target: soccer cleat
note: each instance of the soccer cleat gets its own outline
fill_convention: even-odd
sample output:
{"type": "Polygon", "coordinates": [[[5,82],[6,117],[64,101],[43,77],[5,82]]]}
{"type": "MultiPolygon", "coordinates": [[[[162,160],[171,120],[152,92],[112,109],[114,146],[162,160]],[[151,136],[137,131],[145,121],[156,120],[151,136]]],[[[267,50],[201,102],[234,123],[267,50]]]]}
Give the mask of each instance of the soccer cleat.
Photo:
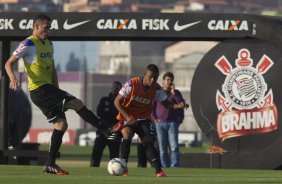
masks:
{"type": "Polygon", "coordinates": [[[128,171],[126,171],[121,175],[124,176],[128,176],[128,171]]]}
{"type": "MultiPolygon", "coordinates": [[[[128,167],[126,167],[125,170],[121,176],[128,176],[128,167]]],[[[124,159],[123,158],[123,160],[124,160],[124,159]]],[[[126,163],[127,163],[127,162],[126,161],[126,163]]]]}
{"type": "Polygon", "coordinates": [[[156,173],[156,177],[166,177],[166,174],[162,171],[160,171],[156,173]]]}
{"type": "Polygon", "coordinates": [[[56,165],[48,166],[44,166],[43,171],[45,174],[49,174],[64,175],[69,175],[69,172],[62,169],[57,165],[55,164],[56,165]]]}

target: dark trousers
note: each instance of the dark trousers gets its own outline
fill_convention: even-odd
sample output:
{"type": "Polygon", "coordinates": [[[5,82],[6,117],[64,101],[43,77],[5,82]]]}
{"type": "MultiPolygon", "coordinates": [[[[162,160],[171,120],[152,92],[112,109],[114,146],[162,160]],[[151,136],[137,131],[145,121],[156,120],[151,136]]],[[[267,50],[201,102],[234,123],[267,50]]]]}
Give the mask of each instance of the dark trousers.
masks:
{"type": "MultiPolygon", "coordinates": [[[[146,153],[146,150],[143,144],[139,141],[137,143],[137,153],[138,161],[137,166],[140,167],[147,167],[147,161],[149,161],[150,162],[146,153]]],[[[158,141],[156,136],[154,136],[154,146],[158,154],[158,158],[159,156],[159,150],[158,141]]],[[[150,163],[151,165],[153,164],[151,163],[150,163]]]]}
{"type": "Polygon", "coordinates": [[[119,157],[120,143],[121,139],[119,138],[115,140],[109,140],[99,131],[97,131],[96,134],[97,135],[95,140],[93,148],[91,157],[91,161],[90,166],[93,167],[99,167],[102,158],[103,152],[106,146],[107,144],[109,148],[109,154],[110,152],[109,159],[110,159],[119,157]]]}
{"type": "Polygon", "coordinates": [[[137,145],[137,149],[138,165],[136,166],[141,167],[147,167],[147,159],[146,150],[143,144],[138,142],[137,145]]]}

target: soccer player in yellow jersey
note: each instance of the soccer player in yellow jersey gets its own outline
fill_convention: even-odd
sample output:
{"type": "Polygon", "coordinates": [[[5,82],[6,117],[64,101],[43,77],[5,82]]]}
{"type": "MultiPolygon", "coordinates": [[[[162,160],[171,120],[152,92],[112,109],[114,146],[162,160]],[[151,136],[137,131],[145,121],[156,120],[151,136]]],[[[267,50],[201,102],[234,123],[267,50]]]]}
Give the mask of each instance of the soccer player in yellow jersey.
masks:
{"type": "Polygon", "coordinates": [[[68,175],[69,173],[56,165],[56,156],[62,143],[62,138],[68,126],[64,112],[68,109],[72,109],[76,111],[82,119],[96,127],[106,134],[108,129],[103,128],[98,118],[94,115],[92,111],[88,110],[82,102],[82,101],[63,90],[59,89],[58,81],[53,58],[53,47],[52,42],[47,39],[48,37],[51,23],[51,19],[45,15],[39,15],[34,19],[33,26],[33,31],[32,35],[21,42],[6,63],[5,68],[10,79],[10,89],[16,90],[19,82],[14,73],[12,67],[15,62],[20,58],[23,58],[26,72],[28,77],[28,87],[30,91],[30,97],[34,104],[39,107],[46,117],[48,122],[53,124],[53,132],[50,145],[49,152],[43,171],[46,173],[61,175],[68,175]]]}

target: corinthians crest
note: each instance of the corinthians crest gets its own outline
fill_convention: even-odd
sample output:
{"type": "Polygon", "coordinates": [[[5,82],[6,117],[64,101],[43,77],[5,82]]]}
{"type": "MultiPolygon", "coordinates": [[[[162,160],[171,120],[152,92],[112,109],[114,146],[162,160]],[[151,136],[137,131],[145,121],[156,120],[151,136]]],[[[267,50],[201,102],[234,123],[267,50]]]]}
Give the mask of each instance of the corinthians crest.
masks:
{"type": "Polygon", "coordinates": [[[219,136],[223,141],[228,138],[246,135],[263,133],[272,131],[277,129],[278,118],[276,106],[273,102],[273,95],[272,90],[268,88],[263,76],[271,67],[275,63],[265,54],[254,68],[253,61],[250,56],[251,56],[248,49],[241,49],[238,53],[238,57],[235,61],[236,68],[232,68],[230,63],[225,56],[220,57],[216,62],[215,65],[226,77],[223,85],[222,86],[222,93],[217,89],[216,102],[218,110],[221,111],[218,115],[217,122],[217,131],[219,136]]]}

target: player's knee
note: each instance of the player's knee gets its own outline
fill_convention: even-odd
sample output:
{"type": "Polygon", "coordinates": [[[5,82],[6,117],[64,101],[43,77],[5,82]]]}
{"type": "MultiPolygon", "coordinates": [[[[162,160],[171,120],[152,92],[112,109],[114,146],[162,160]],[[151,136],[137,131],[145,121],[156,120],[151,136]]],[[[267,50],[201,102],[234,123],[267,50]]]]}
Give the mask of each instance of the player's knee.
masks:
{"type": "Polygon", "coordinates": [[[58,130],[66,132],[65,131],[67,130],[68,126],[68,125],[65,119],[58,119],[54,124],[54,128],[58,130]]]}
{"type": "Polygon", "coordinates": [[[142,143],[145,147],[149,144],[153,144],[153,137],[151,135],[147,135],[145,136],[141,139],[142,143]]]}
{"type": "Polygon", "coordinates": [[[76,98],[74,99],[73,100],[75,104],[75,105],[80,106],[82,106],[80,107],[84,106],[84,103],[79,99],[76,98]]]}
{"type": "Polygon", "coordinates": [[[72,109],[76,111],[78,111],[84,107],[84,105],[82,101],[79,99],[75,98],[73,99],[72,99],[68,101],[65,102],[64,107],[67,109],[72,109]]]}
{"type": "Polygon", "coordinates": [[[130,134],[121,134],[123,135],[123,139],[130,140],[132,140],[133,136],[130,134]]]}
{"type": "Polygon", "coordinates": [[[134,134],[130,128],[128,127],[124,127],[126,128],[123,128],[121,132],[123,137],[123,139],[129,140],[133,140],[132,139],[134,135],[134,134]]]}

